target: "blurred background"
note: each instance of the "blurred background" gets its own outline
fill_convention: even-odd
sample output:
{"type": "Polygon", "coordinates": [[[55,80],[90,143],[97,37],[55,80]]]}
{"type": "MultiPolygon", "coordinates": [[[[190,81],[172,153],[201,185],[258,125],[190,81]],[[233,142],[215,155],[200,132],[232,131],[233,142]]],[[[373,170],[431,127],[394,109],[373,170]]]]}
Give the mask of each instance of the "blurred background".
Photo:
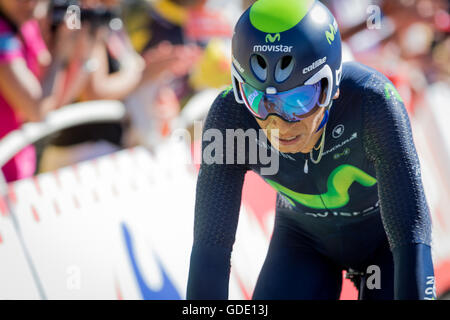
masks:
{"type": "MultiPolygon", "coordinates": [[[[198,153],[200,136],[194,137],[195,122],[204,119],[212,102],[221,91],[230,85],[231,36],[237,19],[254,1],[235,0],[0,0],[0,163],[4,177],[0,182],[0,256],[10,263],[0,266],[0,279],[8,284],[0,288],[0,298],[51,298],[172,299],[183,298],[190,251],[197,165],[190,160],[198,153]],[[178,129],[187,129],[192,135],[181,143],[173,138],[178,129]],[[77,219],[69,215],[75,212],[83,213],[77,219]],[[174,162],[174,158],[184,159],[183,164],[174,162]],[[170,204],[176,194],[178,204],[170,204]],[[55,215],[67,218],[55,221],[55,215]]],[[[450,165],[450,108],[450,18],[448,0],[323,0],[324,4],[335,14],[344,43],[344,61],[355,60],[381,71],[394,83],[404,101],[412,123],[414,137],[422,165],[423,177],[435,229],[435,252],[438,292],[442,298],[450,291],[450,165]]],[[[247,174],[238,238],[246,238],[247,244],[236,243],[230,295],[235,298],[249,298],[270,237],[276,195],[259,178],[247,174]]],[[[342,298],[349,299],[356,297],[349,284],[345,284],[342,298]]]]}

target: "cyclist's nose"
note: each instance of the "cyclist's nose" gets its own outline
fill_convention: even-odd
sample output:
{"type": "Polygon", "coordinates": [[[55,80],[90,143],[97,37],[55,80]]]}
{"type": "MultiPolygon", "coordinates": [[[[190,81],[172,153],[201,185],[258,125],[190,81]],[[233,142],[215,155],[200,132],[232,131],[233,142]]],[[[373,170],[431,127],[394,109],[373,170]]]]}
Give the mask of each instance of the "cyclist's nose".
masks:
{"type": "Polygon", "coordinates": [[[290,127],[291,124],[290,123],[285,121],[278,116],[274,115],[270,115],[268,118],[269,122],[268,128],[273,129],[278,129],[279,131],[279,136],[282,136],[288,133],[291,128],[290,127]]]}

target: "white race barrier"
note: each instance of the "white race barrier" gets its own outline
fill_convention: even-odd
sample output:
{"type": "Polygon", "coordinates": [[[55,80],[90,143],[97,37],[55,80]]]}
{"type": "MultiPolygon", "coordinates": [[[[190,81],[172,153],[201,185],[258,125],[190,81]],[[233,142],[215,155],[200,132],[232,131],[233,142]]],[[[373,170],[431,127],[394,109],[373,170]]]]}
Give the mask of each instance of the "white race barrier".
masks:
{"type": "MultiPolygon", "coordinates": [[[[49,299],[184,299],[185,295],[192,238],[196,172],[184,159],[189,156],[187,148],[181,143],[171,143],[159,149],[154,156],[143,148],[131,149],[49,173],[9,184],[9,198],[33,265],[40,280],[45,297],[49,299]]],[[[230,286],[230,298],[240,299],[249,298],[267,249],[268,237],[262,230],[255,217],[243,206],[233,258],[233,269],[230,286]]],[[[16,295],[8,295],[10,288],[0,287],[0,297],[25,298],[33,293],[27,289],[16,295]]],[[[0,251],[2,261],[11,261],[11,257],[22,250],[16,246],[6,251],[0,251]]],[[[19,277],[15,281],[19,287],[33,284],[32,279],[19,277]]],[[[10,215],[2,216],[0,233],[6,233],[10,215]]],[[[12,262],[8,267],[16,269],[16,262],[12,262]]]]}
{"type": "MultiPolygon", "coordinates": [[[[183,215],[183,208],[177,208],[183,201],[167,201],[166,192],[179,192],[166,175],[162,181],[162,171],[155,170],[155,161],[141,148],[133,152],[120,152],[112,157],[105,157],[93,162],[89,162],[12,184],[16,199],[13,205],[29,252],[40,279],[47,298],[52,299],[101,299],[176,298],[175,292],[181,292],[180,287],[175,290],[176,279],[181,276],[176,269],[172,270],[170,279],[165,279],[167,270],[161,261],[167,260],[166,256],[181,257],[189,251],[185,241],[175,242],[180,233],[177,215],[183,215]],[[151,245],[152,241],[161,241],[168,244],[158,246],[162,249],[160,253],[151,245]]],[[[192,189],[187,180],[177,174],[179,185],[192,189]]]]}
{"type": "Polygon", "coordinates": [[[38,288],[34,279],[22,246],[14,226],[14,222],[11,218],[4,202],[0,199],[0,260],[3,263],[0,263],[0,299],[40,299],[41,297],[38,288]]]}
{"type": "Polygon", "coordinates": [[[85,123],[96,122],[119,121],[125,116],[125,108],[121,102],[112,100],[99,100],[72,104],[52,112],[42,122],[30,123],[24,124],[20,130],[16,130],[1,139],[0,148],[0,168],[4,165],[16,154],[26,146],[44,137],[63,129],[85,123]]]}
{"type": "MultiPolygon", "coordinates": [[[[0,264],[0,299],[183,299],[185,295],[192,238],[196,174],[195,168],[191,163],[190,151],[184,143],[171,141],[159,147],[153,155],[143,148],[127,150],[48,173],[2,186],[0,200],[0,259],[7,263],[0,264]]],[[[59,130],[82,123],[120,120],[125,112],[122,104],[114,101],[96,101],[68,106],[49,115],[43,123],[28,123],[20,130],[11,133],[2,140],[0,146],[0,165],[4,164],[23,147],[59,130]]],[[[247,214],[244,207],[237,237],[244,233],[246,246],[239,243],[233,253],[233,260],[259,262],[248,279],[246,269],[251,263],[236,263],[231,275],[230,298],[240,299],[249,297],[265,253],[269,235],[262,232],[254,215],[247,214]],[[256,226],[260,232],[247,230],[256,226]]]]}
{"type": "MultiPolygon", "coordinates": [[[[0,266],[0,298],[7,299],[26,299],[45,298],[45,294],[27,248],[24,244],[23,231],[17,223],[17,216],[12,207],[11,203],[16,203],[17,199],[13,189],[13,184],[8,187],[0,170],[0,257],[3,262],[0,266]]],[[[105,101],[100,101],[81,103],[70,105],[49,114],[43,122],[26,124],[19,130],[13,131],[2,139],[0,145],[0,168],[6,163],[18,152],[26,146],[46,136],[63,129],[83,123],[109,121],[118,121],[124,117],[125,111],[123,104],[117,101],[105,101]]],[[[36,208],[32,208],[34,213],[36,208]]]]}

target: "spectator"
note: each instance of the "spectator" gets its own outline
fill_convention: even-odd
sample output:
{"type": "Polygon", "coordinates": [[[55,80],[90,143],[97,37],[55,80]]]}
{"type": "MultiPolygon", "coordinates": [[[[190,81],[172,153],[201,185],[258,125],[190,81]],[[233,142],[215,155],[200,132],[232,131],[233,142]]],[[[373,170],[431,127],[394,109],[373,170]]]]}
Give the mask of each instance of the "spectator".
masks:
{"type": "MultiPolygon", "coordinates": [[[[134,90],[141,80],[141,75],[144,65],[144,61],[134,50],[129,40],[128,36],[122,27],[122,20],[118,17],[110,20],[109,25],[103,25],[95,28],[91,27],[94,40],[93,50],[85,65],[81,68],[77,68],[78,75],[82,80],[77,92],[68,95],[66,100],[73,100],[81,96],[81,100],[96,100],[100,99],[121,100],[134,90]]],[[[83,0],[81,3],[85,9],[94,9],[102,8],[118,15],[119,7],[119,0],[103,0],[89,1],[83,0]]],[[[89,22],[87,26],[89,29],[89,22]]]]}
{"type": "Polygon", "coordinates": [[[140,8],[134,11],[130,10],[127,20],[134,46],[140,51],[146,62],[143,82],[137,91],[126,101],[135,125],[137,140],[141,143],[151,148],[159,144],[172,130],[171,125],[174,119],[192,96],[201,90],[211,88],[219,88],[230,83],[230,61],[225,41],[230,41],[232,28],[223,12],[209,8],[206,0],[157,0],[145,11],[140,8]]]}
{"type": "MultiPolygon", "coordinates": [[[[78,33],[67,29],[65,25],[61,25],[56,32],[56,40],[50,54],[45,45],[37,22],[34,18],[34,12],[38,4],[36,0],[25,1],[13,0],[0,0],[0,138],[17,129],[26,121],[41,121],[48,112],[57,108],[61,105],[61,85],[60,76],[78,40],[78,33]]],[[[36,166],[35,151],[32,146],[28,146],[11,159],[2,169],[7,181],[12,181],[33,175],[36,166]]]]}
{"type": "MultiPolygon", "coordinates": [[[[122,27],[122,20],[117,17],[102,25],[93,27],[89,22],[82,21],[82,29],[89,30],[90,39],[85,39],[84,46],[92,48],[88,57],[74,57],[70,62],[69,71],[66,76],[66,83],[71,84],[65,92],[64,99],[65,104],[77,101],[99,100],[103,99],[114,100],[122,100],[135,89],[140,82],[143,69],[145,65],[143,60],[133,49],[128,38],[122,27]]],[[[49,171],[81,161],[116,151],[123,146],[123,140],[124,128],[122,123],[95,123],[80,125],[63,131],[54,138],[44,150],[41,162],[40,171],[49,171]]],[[[119,13],[119,1],[107,0],[88,1],[82,0],[82,10],[104,8],[115,14],[119,13]]]]}

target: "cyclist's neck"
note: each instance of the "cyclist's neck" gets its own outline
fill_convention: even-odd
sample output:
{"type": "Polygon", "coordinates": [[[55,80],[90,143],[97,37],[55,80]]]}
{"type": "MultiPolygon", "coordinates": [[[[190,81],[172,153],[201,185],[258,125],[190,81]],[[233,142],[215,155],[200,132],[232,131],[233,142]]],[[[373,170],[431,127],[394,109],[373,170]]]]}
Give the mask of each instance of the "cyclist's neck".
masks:
{"type": "Polygon", "coordinates": [[[314,133],[311,137],[307,144],[300,150],[301,153],[308,154],[314,148],[318,149],[320,147],[321,137],[324,130],[324,127],[317,132],[314,133]]]}

